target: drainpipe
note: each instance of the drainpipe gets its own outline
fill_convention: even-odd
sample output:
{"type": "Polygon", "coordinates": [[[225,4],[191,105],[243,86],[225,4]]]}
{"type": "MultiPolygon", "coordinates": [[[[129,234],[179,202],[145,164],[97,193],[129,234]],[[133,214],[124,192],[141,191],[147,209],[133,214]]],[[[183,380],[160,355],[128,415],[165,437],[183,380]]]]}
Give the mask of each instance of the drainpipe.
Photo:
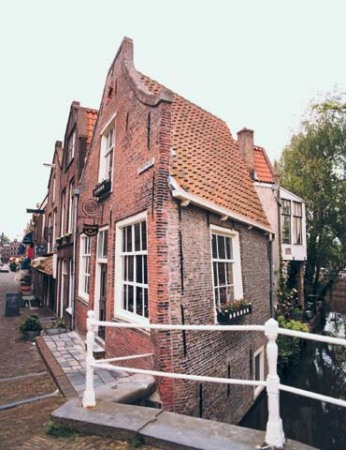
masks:
{"type": "Polygon", "coordinates": [[[74,190],[74,218],[73,241],[73,246],[72,269],[72,303],[71,307],[72,311],[71,322],[71,329],[75,329],[75,289],[76,283],[75,279],[76,275],[76,264],[77,242],[77,219],[78,203],[80,192],[79,187],[74,190]]]}
{"type": "Polygon", "coordinates": [[[274,306],[273,289],[274,281],[273,260],[273,249],[274,235],[271,233],[269,233],[269,266],[270,272],[269,270],[270,282],[270,292],[269,296],[270,304],[270,313],[272,318],[274,318],[274,306]]]}

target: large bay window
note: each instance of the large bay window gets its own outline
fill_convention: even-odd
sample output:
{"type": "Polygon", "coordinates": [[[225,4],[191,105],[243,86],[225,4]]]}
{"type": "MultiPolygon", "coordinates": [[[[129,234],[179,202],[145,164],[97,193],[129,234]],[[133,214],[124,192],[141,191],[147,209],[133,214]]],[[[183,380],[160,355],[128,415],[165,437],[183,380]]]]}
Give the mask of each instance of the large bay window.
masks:
{"type": "Polygon", "coordinates": [[[241,268],[239,234],[235,231],[220,227],[215,226],[211,226],[212,240],[212,255],[213,277],[214,296],[216,308],[219,309],[224,305],[243,298],[243,294],[241,268]]]}
{"type": "Polygon", "coordinates": [[[142,213],[120,222],[116,226],[116,314],[131,319],[148,320],[149,316],[148,283],[147,250],[147,246],[146,213],[142,213]]]}
{"type": "Polygon", "coordinates": [[[87,301],[89,300],[90,282],[90,268],[91,246],[91,238],[83,234],[80,239],[80,258],[79,281],[79,296],[83,299],[87,301]]]}

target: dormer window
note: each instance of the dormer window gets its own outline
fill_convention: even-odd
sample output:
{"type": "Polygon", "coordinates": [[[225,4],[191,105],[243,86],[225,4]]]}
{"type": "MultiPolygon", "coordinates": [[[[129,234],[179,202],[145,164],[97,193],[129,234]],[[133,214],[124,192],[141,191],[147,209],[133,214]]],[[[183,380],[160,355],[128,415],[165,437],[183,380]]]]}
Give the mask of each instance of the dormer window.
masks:
{"type": "Polygon", "coordinates": [[[67,156],[66,165],[69,165],[70,163],[74,157],[75,149],[75,132],[73,132],[71,136],[70,136],[68,140],[67,151],[67,156]]]}

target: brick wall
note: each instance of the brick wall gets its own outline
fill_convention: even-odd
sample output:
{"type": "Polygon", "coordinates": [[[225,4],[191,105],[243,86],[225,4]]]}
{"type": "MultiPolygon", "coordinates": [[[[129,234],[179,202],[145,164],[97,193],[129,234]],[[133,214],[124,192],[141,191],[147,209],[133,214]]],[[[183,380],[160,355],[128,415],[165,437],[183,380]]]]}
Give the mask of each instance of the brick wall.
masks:
{"type": "MultiPolygon", "coordinates": [[[[206,212],[193,207],[179,209],[174,203],[171,210],[169,227],[170,271],[170,307],[172,323],[182,323],[180,304],[184,306],[185,324],[214,324],[214,309],[211,255],[210,224],[226,227],[230,227],[230,223],[221,222],[218,218],[206,212]],[[183,283],[181,279],[180,263],[183,257],[183,283]],[[182,255],[180,248],[180,238],[182,243],[182,255]]],[[[201,375],[227,377],[229,373],[232,378],[252,379],[252,354],[266,342],[262,333],[186,332],[186,356],[184,352],[183,333],[172,333],[172,349],[174,360],[174,371],[201,375]]],[[[253,387],[233,386],[229,388],[225,385],[180,381],[174,381],[174,411],[210,419],[237,423],[253,402],[253,387]]],[[[253,313],[241,319],[241,324],[264,323],[269,317],[269,275],[268,242],[263,233],[234,222],[233,227],[239,232],[241,252],[244,298],[252,300],[253,313]]]]}

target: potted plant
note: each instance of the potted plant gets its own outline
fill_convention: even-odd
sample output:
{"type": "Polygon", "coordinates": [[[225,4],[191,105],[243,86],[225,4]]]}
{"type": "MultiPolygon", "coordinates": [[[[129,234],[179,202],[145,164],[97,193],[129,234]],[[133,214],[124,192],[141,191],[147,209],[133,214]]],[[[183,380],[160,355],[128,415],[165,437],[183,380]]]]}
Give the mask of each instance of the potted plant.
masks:
{"type": "Polygon", "coordinates": [[[72,234],[71,233],[67,233],[63,235],[63,240],[65,243],[69,243],[71,239],[72,234]]]}
{"type": "Polygon", "coordinates": [[[58,237],[54,240],[56,241],[56,245],[59,246],[61,245],[63,238],[62,237],[58,237]]]}
{"type": "Polygon", "coordinates": [[[219,323],[227,324],[233,320],[251,313],[252,309],[251,302],[242,299],[242,300],[227,301],[219,307],[217,309],[217,318],[219,323]]]}
{"type": "Polygon", "coordinates": [[[20,325],[19,329],[23,335],[25,337],[24,338],[32,340],[34,337],[39,335],[42,329],[42,325],[40,321],[39,316],[36,314],[31,314],[29,317],[28,315],[20,325]]]}

